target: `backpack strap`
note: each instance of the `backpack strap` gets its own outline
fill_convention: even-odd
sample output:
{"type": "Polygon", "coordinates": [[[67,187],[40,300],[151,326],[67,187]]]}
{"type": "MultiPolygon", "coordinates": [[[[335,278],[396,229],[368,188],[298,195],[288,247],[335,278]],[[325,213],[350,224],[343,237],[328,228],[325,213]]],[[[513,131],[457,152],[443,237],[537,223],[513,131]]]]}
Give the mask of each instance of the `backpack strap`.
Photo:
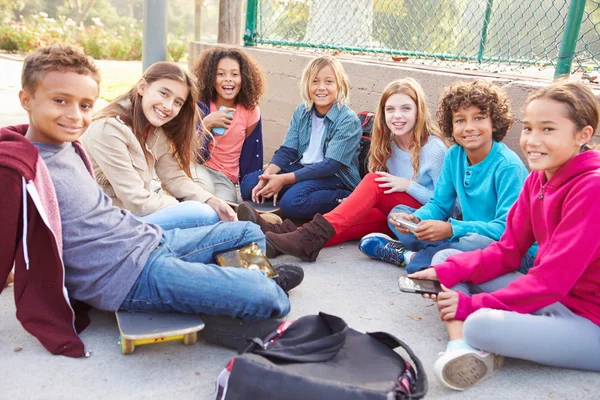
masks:
{"type": "Polygon", "coordinates": [[[408,354],[416,369],[417,374],[414,393],[409,394],[402,392],[397,392],[397,399],[405,399],[420,398],[424,397],[428,390],[428,381],[422,364],[418,357],[414,353],[411,348],[398,338],[386,332],[369,332],[368,335],[393,349],[400,347],[408,354]]]}

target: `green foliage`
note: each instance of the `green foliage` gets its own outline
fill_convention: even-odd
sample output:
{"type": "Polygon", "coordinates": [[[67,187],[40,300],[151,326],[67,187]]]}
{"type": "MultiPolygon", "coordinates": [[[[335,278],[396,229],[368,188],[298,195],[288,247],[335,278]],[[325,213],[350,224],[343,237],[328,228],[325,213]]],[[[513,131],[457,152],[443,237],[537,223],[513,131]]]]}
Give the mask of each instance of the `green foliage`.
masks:
{"type": "Polygon", "coordinates": [[[168,57],[170,61],[179,62],[187,56],[188,44],[187,40],[177,39],[172,39],[168,41],[167,47],[168,57]]]}
{"type": "Polygon", "coordinates": [[[0,49],[12,52],[18,51],[26,53],[32,51],[37,48],[58,42],[79,44],[87,54],[97,59],[140,60],[142,53],[142,31],[138,24],[131,23],[119,26],[116,30],[106,30],[100,18],[92,18],[92,25],[79,30],[74,21],[63,16],[56,20],[42,13],[22,18],[18,21],[11,21],[0,26],[0,49]]]}
{"type": "Polygon", "coordinates": [[[296,42],[303,40],[306,30],[309,18],[309,3],[304,0],[270,0],[260,4],[264,13],[264,8],[271,9],[268,13],[278,15],[277,20],[272,22],[273,30],[274,35],[280,40],[296,42]]]}

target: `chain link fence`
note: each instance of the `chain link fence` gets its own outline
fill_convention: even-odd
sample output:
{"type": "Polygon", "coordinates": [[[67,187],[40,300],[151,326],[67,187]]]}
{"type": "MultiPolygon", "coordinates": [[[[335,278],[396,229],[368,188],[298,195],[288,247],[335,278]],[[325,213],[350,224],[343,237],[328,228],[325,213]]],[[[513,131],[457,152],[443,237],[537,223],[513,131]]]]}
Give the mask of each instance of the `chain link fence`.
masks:
{"type": "Polygon", "coordinates": [[[456,0],[249,0],[246,37],[247,44],[252,44],[324,49],[362,54],[369,54],[396,61],[494,71],[506,71],[553,68],[567,62],[566,71],[574,60],[570,71],[600,71],[600,0],[456,0]],[[568,35],[570,43],[562,43],[568,35]]]}

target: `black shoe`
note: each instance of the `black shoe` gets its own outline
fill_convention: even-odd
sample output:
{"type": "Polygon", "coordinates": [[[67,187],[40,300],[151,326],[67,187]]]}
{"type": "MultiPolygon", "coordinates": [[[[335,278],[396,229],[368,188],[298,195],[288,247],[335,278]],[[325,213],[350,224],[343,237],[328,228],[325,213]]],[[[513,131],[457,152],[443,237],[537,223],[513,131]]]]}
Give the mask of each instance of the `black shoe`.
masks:
{"type": "Polygon", "coordinates": [[[286,264],[282,264],[274,267],[278,274],[278,276],[273,279],[277,285],[281,287],[284,292],[287,293],[294,288],[300,285],[304,277],[304,273],[302,268],[298,266],[294,265],[286,264]]]}
{"type": "Polygon", "coordinates": [[[248,346],[250,340],[257,338],[263,339],[276,330],[284,321],[281,319],[270,319],[261,321],[247,322],[240,319],[227,316],[215,316],[204,314],[199,315],[205,323],[205,328],[198,332],[207,342],[223,346],[240,352],[248,346]]]}

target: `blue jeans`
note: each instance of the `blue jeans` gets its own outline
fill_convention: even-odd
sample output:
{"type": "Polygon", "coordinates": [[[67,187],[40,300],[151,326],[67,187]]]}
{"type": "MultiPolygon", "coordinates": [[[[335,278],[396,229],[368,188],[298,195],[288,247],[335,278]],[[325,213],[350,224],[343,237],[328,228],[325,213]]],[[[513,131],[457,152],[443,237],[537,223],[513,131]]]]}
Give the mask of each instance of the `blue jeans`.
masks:
{"type": "MultiPolygon", "coordinates": [[[[395,229],[397,228],[388,222],[389,227],[408,250],[416,252],[415,256],[406,264],[406,272],[412,273],[429,267],[432,263],[432,259],[437,252],[448,249],[454,249],[463,252],[467,252],[485,248],[495,241],[487,236],[474,233],[470,233],[465,236],[451,240],[449,239],[433,242],[422,241],[418,239],[412,234],[404,234],[395,229]]],[[[528,252],[523,259],[519,271],[525,273],[533,266],[534,259],[528,252]]],[[[402,212],[409,214],[414,213],[415,209],[411,207],[403,205],[397,205],[390,213],[402,212]]]]}
{"type": "MultiPolygon", "coordinates": [[[[332,210],[339,204],[339,200],[343,199],[349,196],[351,192],[345,185],[339,177],[335,176],[325,178],[306,180],[290,185],[285,185],[279,193],[278,198],[278,203],[282,212],[286,217],[304,219],[312,219],[317,213],[324,214],[332,210]]],[[[241,196],[245,200],[250,200],[252,196],[252,190],[259,182],[258,177],[265,171],[259,170],[245,176],[240,185],[241,196]]],[[[296,171],[304,167],[298,162],[285,167],[280,173],[287,173],[296,171]]]]}
{"type": "Polygon", "coordinates": [[[214,263],[213,253],[257,242],[264,251],[265,238],[258,226],[249,222],[227,222],[203,227],[165,231],[158,247],[152,251],[140,275],[123,302],[120,308],[132,312],[177,312],[191,314],[225,315],[250,321],[255,321],[286,315],[290,310],[289,299],[282,289],[271,279],[261,272],[232,267],[220,267],[214,263]]]}
{"type": "Polygon", "coordinates": [[[197,201],[184,201],[172,206],[160,210],[154,213],[141,217],[135,217],[142,221],[158,225],[165,230],[169,230],[177,228],[183,229],[210,225],[215,224],[220,221],[219,217],[212,207],[204,203],[197,201]]]}

